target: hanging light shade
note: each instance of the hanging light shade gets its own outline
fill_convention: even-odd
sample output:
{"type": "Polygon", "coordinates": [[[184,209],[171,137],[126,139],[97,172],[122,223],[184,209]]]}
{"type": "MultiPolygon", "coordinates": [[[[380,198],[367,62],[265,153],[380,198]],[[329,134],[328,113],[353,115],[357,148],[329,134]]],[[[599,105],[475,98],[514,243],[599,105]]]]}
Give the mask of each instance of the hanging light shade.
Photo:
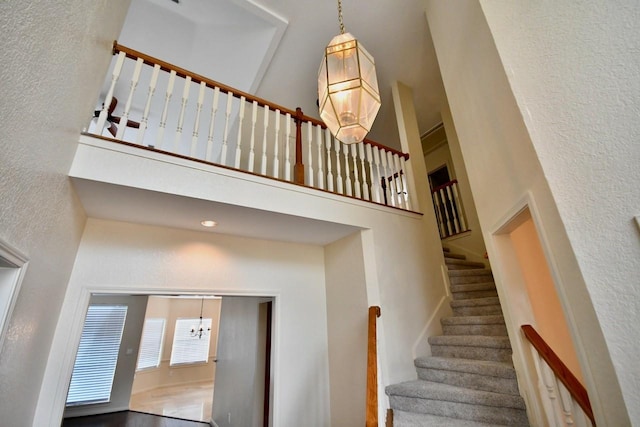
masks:
{"type": "Polygon", "coordinates": [[[333,38],[325,49],[324,57],[320,66],[318,78],[318,88],[319,110],[321,118],[335,137],[342,142],[348,144],[361,142],[369,131],[381,105],[375,68],[374,59],[358,41],[349,33],[345,33],[342,21],[341,1],[338,0],[339,19],[341,30],[341,34],[333,38]]]}

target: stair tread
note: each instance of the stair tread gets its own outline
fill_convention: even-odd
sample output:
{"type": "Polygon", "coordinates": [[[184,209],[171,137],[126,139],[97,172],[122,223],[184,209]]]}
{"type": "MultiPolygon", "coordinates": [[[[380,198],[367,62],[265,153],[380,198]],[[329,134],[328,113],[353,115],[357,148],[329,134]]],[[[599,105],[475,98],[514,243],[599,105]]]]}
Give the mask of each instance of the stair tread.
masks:
{"type": "Polygon", "coordinates": [[[464,292],[477,291],[492,290],[496,290],[495,283],[492,281],[485,282],[471,283],[458,284],[454,284],[450,285],[451,292],[464,292]]]}
{"type": "Polygon", "coordinates": [[[393,423],[394,427],[497,427],[497,424],[490,424],[454,418],[444,417],[434,415],[409,412],[405,411],[395,410],[393,412],[393,423]]]}
{"type": "Polygon", "coordinates": [[[466,256],[461,254],[449,252],[444,251],[444,257],[447,258],[457,259],[466,260],[466,256]]]}
{"type": "Polygon", "coordinates": [[[441,325],[481,325],[500,324],[504,324],[504,319],[503,315],[482,315],[480,316],[454,316],[446,317],[441,319],[441,325]]]}
{"type": "Polygon", "coordinates": [[[470,373],[495,377],[506,378],[516,378],[514,367],[510,364],[505,362],[499,362],[469,359],[429,356],[416,358],[414,363],[417,368],[435,369],[466,373],[470,373]]]}
{"type": "Polygon", "coordinates": [[[484,268],[480,268],[478,269],[455,270],[448,271],[450,277],[451,276],[471,276],[478,275],[476,276],[491,275],[492,277],[492,271],[489,269],[484,268]]]}
{"type": "Polygon", "coordinates": [[[523,400],[520,396],[507,394],[463,388],[446,384],[422,380],[411,380],[386,387],[386,395],[391,395],[432,400],[447,401],[452,402],[501,408],[526,409],[523,400]]]}
{"type": "Polygon", "coordinates": [[[511,349],[509,338],[506,336],[494,336],[472,335],[441,335],[428,338],[428,342],[433,345],[454,346],[477,347],[495,348],[506,349],[511,349]]]}
{"type": "Polygon", "coordinates": [[[469,266],[478,267],[478,269],[484,269],[485,265],[483,263],[465,260],[466,259],[460,259],[449,257],[445,257],[445,263],[448,265],[458,265],[469,266]]]}
{"type": "Polygon", "coordinates": [[[499,305],[500,303],[498,297],[484,297],[480,298],[476,298],[455,300],[450,301],[451,308],[458,307],[478,306],[495,305],[499,305]]]}

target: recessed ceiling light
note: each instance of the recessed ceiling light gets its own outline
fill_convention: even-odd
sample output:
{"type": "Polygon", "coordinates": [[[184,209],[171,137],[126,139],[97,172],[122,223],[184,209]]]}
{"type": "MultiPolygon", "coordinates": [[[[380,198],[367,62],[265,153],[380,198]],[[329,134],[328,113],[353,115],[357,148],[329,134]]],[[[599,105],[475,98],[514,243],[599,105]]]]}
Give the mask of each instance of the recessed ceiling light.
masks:
{"type": "Polygon", "coordinates": [[[217,225],[217,224],[215,221],[211,220],[203,220],[202,222],[201,220],[201,225],[205,227],[213,227],[217,225]]]}

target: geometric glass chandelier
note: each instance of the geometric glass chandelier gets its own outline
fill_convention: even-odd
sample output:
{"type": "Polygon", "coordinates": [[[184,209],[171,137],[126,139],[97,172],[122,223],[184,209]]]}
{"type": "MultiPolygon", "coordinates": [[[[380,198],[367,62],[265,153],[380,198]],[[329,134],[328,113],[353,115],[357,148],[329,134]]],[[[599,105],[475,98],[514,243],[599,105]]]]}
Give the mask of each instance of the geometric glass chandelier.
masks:
{"type": "Polygon", "coordinates": [[[342,19],[342,9],[341,0],[338,0],[338,14],[341,33],[332,39],[327,46],[318,74],[318,88],[319,110],[320,116],[331,132],[338,140],[346,144],[358,143],[362,141],[370,130],[381,105],[375,68],[374,59],[358,41],[349,33],[345,33],[344,25],[342,19]]]}

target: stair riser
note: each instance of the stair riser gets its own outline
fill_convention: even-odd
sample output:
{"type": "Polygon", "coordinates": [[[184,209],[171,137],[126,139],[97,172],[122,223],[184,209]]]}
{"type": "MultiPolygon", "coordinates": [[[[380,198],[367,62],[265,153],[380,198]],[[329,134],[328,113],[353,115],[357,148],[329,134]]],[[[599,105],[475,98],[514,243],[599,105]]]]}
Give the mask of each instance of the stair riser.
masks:
{"type": "Polygon", "coordinates": [[[454,307],[452,308],[454,316],[472,316],[493,315],[497,315],[502,314],[502,310],[500,304],[494,305],[477,306],[459,307],[454,307]]]}
{"type": "Polygon", "coordinates": [[[493,324],[491,325],[443,325],[443,335],[472,335],[495,336],[508,336],[505,324],[493,324]]]}
{"type": "Polygon", "coordinates": [[[503,378],[471,373],[449,371],[429,368],[417,368],[418,378],[423,380],[441,383],[478,390],[516,395],[519,394],[516,380],[513,378],[503,378]]]}
{"type": "Polygon", "coordinates": [[[498,348],[476,347],[467,346],[433,345],[432,343],[431,347],[433,356],[459,358],[481,360],[501,362],[507,362],[511,363],[512,357],[512,353],[511,349],[498,348]]]}
{"type": "Polygon", "coordinates": [[[480,267],[476,265],[456,264],[446,263],[448,269],[451,270],[462,270],[477,269],[480,267]]]}
{"type": "Polygon", "coordinates": [[[494,282],[483,282],[479,283],[465,284],[451,285],[450,288],[451,292],[457,292],[480,291],[494,291],[496,290],[494,282]]]}
{"type": "Polygon", "coordinates": [[[466,256],[465,255],[447,252],[444,253],[445,261],[448,259],[453,259],[466,260],[466,256]]]}
{"type": "Polygon", "coordinates": [[[459,276],[450,276],[450,282],[452,285],[465,284],[478,283],[489,282],[493,282],[493,278],[492,275],[486,275],[481,275],[459,276]]]}
{"type": "Polygon", "coordinates": [[[400,396],[390,396],[390,405],[394,410],[398,410],[435,415],[439,416],[457,418],[480,422],[509,426],[522,426],[529,425],[525,411],[520,409],[506,408],[499,408],[488,406],[444,401],[432,400],[400,396]]]}
{"type": "Polygon", "coordinates": [[[477,298],[492,297],[497,297],[498,295],[495,289],[493,290],[486,290],[472,291],[452,292],[452,296],[454,300],[469,299],[477,298]]]}

